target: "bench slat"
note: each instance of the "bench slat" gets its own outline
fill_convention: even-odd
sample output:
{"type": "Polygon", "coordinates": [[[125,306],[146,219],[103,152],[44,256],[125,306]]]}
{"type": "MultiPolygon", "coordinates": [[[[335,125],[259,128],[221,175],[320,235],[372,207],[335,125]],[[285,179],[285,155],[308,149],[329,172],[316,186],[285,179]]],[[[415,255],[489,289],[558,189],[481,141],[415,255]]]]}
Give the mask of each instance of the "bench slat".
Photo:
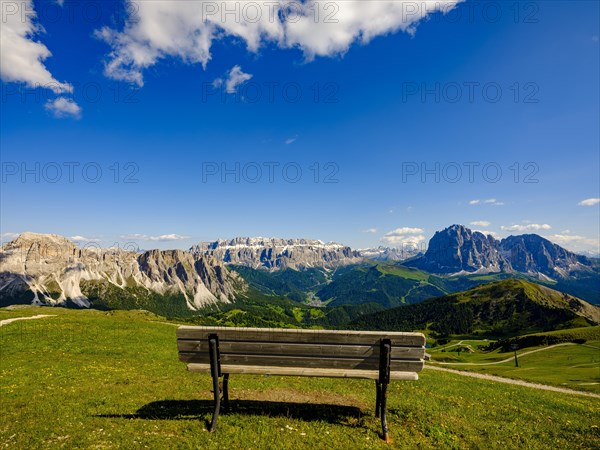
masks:
{"type": "MultiPolygon", "coordinates": [[[[319,356],[310,357],[296,356],[262,355],[221,354],[220,357],[221,364],[260,366],[278,366],[308,368],[349,369],[378,370],[380,362],[378,357],[358,358],[330,358],[319,356]]],[[[417,372],[423,369],[423,361],[419,360],[392,360],[390,366],[391,371],[396,371],[417,372]]],[[[179,354],[180,361],[191,363],[200,363],[205,364],[210,362],[209,353],[181,352],[179,354]]]]}
{"type": "MultiPolygon", "coordinates": [[[[359,378],[377,380],[379,377],[379,372],[375,370],[347,370],[315,368],[264,366],[256,366],[223,364],[222,367],[222,373],[237,374],[275,375],[280,376],[302,376],[319,377],[342,378],[359,378]]],[[[418,381],[418,374],[413,372],[392,371],[389,377],[393,380],[418,381]]],[[[192,363],[187,365],[188,370],[195,372],[210,372],[210,364],[202,364],[192,363]]]]}
{"type": "MultiPolygon", "coordinates": [[[[219,348],[221,355],[230,353],[251,355],[262,354],[273,355],[327,357],[357,357],[361,358],[372,357],[379,357],[380,351],[379,344],[370,346],[329,344],[289,343],[254,342],[226,341],[219,339],[219,348]]],[[[425,349],[421,347],[392,347],[391,359],[412,359],[419,360],[424,358],[425,349]]],[[[178,348],[180,352],[197,352],[209,354],[209,344],[207,340],[178,340],[178,348]]]]}
{"type": "Polygon", "coordinates": [[[220,340],[241,341],[276,342],[287,343],[311,343],[361,345],[373,345],[378,344],[380,339],[385,338],[391,340],[393,346],[408,346],[423,347],[425,343],[425,336],[421,333],[381,332],[337,330],[278,329],[244,328],[214,327],[180,326],[177,330],[177,339],[206,340],[210,334],[217,334],[220,340]]]}

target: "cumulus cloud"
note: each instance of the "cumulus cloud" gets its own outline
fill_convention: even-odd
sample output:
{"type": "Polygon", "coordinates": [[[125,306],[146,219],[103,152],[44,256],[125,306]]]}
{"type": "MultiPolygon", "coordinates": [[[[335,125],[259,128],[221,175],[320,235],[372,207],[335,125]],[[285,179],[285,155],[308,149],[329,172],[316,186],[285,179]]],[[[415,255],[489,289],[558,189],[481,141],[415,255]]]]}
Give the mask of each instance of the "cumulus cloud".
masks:
{"type": "Polygon", "coordinates": [[[575,251],[582,251],[594,253],[600,253],[600,240],[578,235],[566,234],[554,234],[552,235],[543,236],[547,239],[562,246],[575,251]]]}
{"type": "Polygon", "coordinates": [[[184,240],[189,238],[189,236],[184,236],[176,234],[166,234],[155,236],[148,235],[135,233],[136,234],[129,234],[120,236],[123,239],[139,240],[150,241],[162,241],[160,242],[171,241],[184,240]]]}
{"type": "Polygon", "coordinates": [[[435,12],[447,13],[463,0],[443,0],[416,2],[412,0],[367,1],[359,0],[326,3],[315,0],[307,0],[303,2],[258,2],[241,0],[231,3],[226,10],[224,3],[203,0],[175,2],[161,0],[136,2],[135,16],[130,18],[121,31],[106,27],[96,31],[96,36],[111,46],[105,65],[105,74],[112,78],[143,85],[143,71],[169,56],[190,64],[201,64],[204,68],[212,57],[211,48],[214,41],[230,37],[245,44],[248,51],[257,52],[263,45],[274,43],[281,48],[300,48],[308,61],[317,56],[331,56],[345,53],[354,42],[365,44],[375,37],[395,32],[402,31],[414,34],[418,22],[435,12]]]}
{"type": "Polygon", "coordinates": [[[590,198],[581,201],[577,204],[580,206],[592,206],[596,205],[600,203],[600,198],[590,198]]]}
{"type": "Polygon", "coordinates": [[[63,97],[59,97],[53,100],[48,100],[45,105],[45,109],[52,113],[54,117],[61,118],[69,117],[78,118],[81,116],[81,107],[77,103],[70,99],[63,97]]]}
{"type": "Polygon", "coordinates": [[[487,227],[492,224],[490,223],[492,222],[481,220],[479,221],[474,221],[470,222],[470,225],[474,226],[487,227]]]}
{"type": "Polygon", "coordinates": [[[509,226],[501,226],[501,230],[513,232],[514,231],[524,232],[529,231],[535,231],[548,230],[552,228],[549,224],[545,224],[527,223],[529,224],[522,225],[518,224],[514,224],[509,226]]]}
{"type": "Polygon", "coordinates": [[[42,43],[36,40],[37,36],[43,32],[42,28],[36,21],[36,14],[32,0],[23,0],[18,2],[1,0],[0,4],[2,12],[2,23],[0,27],[0,78],[6,82],[22,82],[31,87],[42,86],[56,93],[72,92],[73,88],[70,84],[57,81],[42,62],[52,55],[49,49],[42,43]]]}
{"type": "Polygon", "coordinates": [[[365,233],[377,233],[378,229],[376,228],[369,228],[362,231],[365,233]]]}
{"type": "Polygon", "coordinates": [[[422,233],[425,231],[421,228],[401,227],[386,233],[381,239],[382,242],[388,245],[400,247],[409,247],[414,248],[425,242],[426,238],[422,233]]]}

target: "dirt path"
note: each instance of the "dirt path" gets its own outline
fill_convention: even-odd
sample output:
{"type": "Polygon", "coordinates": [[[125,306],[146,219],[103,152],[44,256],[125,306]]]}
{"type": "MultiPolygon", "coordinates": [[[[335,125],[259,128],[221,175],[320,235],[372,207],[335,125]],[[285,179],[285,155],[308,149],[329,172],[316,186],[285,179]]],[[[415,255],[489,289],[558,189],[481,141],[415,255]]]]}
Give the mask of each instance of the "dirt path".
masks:
{"type": "MultiPolygon", "coordinates": [[[[450,362],[433,362],[434,364],[445,365],[456,365],[479,366],[484,366],[504,363],[514,361],[514,355],[503,360],[484,363],[468,363],[458,362],[454,363],[450,362]]],[[[517,356],[520,357],[530,354],[546,350],[560,346],[573,345],[579,345],[572,343],[561,343],[542,348],[521,353],[517,353],[517,356]]]]}
{"type": "Polygon", "coordinates": [[[0,327],[6,325],[15,321],[23,320],[27,320],[38,319],[48,317],[53,317],[56,315],[35,315],[37,316],[23,317],[13,318],[2,320],[0,322],[0,327]]]}
{"type": "Polygon", "coordinates": [[[496,376],[478,373],[461,371],[428,365],[424,368],[434,370],[448,372],[468,377],[483,379],[491,381],[503,383],[528,387],[537,389],[584,396],[600,398],[600,394],[569,389],[535,383],[512,379],[496,376]]]}

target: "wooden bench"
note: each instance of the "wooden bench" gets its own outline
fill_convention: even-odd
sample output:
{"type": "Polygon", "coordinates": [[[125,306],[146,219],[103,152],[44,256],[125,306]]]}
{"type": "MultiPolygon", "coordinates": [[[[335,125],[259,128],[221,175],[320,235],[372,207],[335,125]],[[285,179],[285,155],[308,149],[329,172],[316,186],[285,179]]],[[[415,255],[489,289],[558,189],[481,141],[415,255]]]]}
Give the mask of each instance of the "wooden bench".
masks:
{"type": "Polygon", "coordinates": [[[425,355],[425,337],[422,333],[372,332],[332,330],[279,329],[180,326],[177,331],[177,341],[180,361],[187,363],[188,370],[198,372],[211,372],[214,396],[214,411],[209,431],[215,431],[220,408],[222,391],[224,407],[228,407],[228,382],[230,374],[255,374],[323,377],[360,378],[376,380],[376,416],[381,418],[383,439],[388,440],[388,428],[386,415],[387,387],[391,380],[418,380],[418,372],[423,370],[425,355]],[[219,386],[220,376],[224,376],[222,390],[219,386]]]}

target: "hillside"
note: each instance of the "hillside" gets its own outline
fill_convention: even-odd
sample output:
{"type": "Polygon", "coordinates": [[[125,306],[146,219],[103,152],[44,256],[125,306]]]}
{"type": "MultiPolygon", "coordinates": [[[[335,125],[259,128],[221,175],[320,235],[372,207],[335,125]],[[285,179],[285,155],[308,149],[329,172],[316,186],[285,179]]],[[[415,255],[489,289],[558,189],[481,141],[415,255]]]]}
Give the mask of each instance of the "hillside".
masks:
{"type": "Polygon", "coordinates": [[[178,361],[175,340],[175,326],[154,315],[138,311],[102,311],[27,307],[16,309],[0,308],[0,319],[47,314],[55,316],[38,320],[18,321],[0,328],[2,413],[0,425],[0,442],[11,448],[171,448],[338,449],[449,448],[559,449],[599,448],[598,399],[504,384],[425,369],[417,382],[391,382],[388,392],[388,417],[393,445],[382,442],[378,435],[381,423],[374,417],[375,389],[368,380],[239,375],[230,377],[231,411],[221,414],[217,433],[206,433],[206,421],[210,418],[212,401],[210,375],[188,372],[184,364],[178,361]]]}
{"type": "Polygon", "coordinates": [[[351,324],[355,328],[364,329],[405,331],[412,330],[428,330],[439,336],[458,335],[478,335],[496,337],[529,333],[597,324],[600,320],[600,308],[577,298],[525,280],[507,279],[486,284],[458,293],[425,301],[421,303],[393,309],[359,318],[351,324]]]}
{"type": "Polygon", "coordinates": [[[357,267],[337,277],[317,292],[318,297],[329,306],[354,305],[369,303],[376,303],[386,308],[395,307],[404,304],[410,304],[419,302],[429,298],[445,294],[447,292],[429,282],[429,274],[413,269],[390,263],[385,264],[377,264],[357,267]]]}
{"type": "Polygon", "coordinates": [[[327,272],[323,269],[312,268],[301,271],[287,268],[276,271],[269,271],[254,269],[244,266],[229,265],[230,270],[237,272],[250,286],[263,293],[269,295],[286,296],[291,299],[297,301],[303,301],[307,300],[311,292],[318,290],[319,287],[327,283],[329,279],[327,272]]]}

